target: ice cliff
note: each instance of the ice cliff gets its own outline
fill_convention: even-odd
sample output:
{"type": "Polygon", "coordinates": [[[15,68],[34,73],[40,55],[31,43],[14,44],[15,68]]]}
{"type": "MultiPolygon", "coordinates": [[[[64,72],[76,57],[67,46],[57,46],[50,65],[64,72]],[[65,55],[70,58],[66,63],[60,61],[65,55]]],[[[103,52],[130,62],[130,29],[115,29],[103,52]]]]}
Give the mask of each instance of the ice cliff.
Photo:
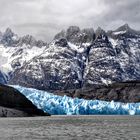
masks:
{"type": "Polygon", "coordinates": [[[31,88],[27,88],[19,86],[15,85],[17,86],[13,86],[14,88],[18,90],[24,95],[35,105],[40,109],[53,115],[94,115],[98,114],[103,115],[140,115],[140,103],[125,103],[115,102],[113,101],[109,102],[97,100],[89,100],[74,98],[69,97],[65,96],[61,96],[55,95],[51,93],[44,91],[38,90],[31,88]]]}

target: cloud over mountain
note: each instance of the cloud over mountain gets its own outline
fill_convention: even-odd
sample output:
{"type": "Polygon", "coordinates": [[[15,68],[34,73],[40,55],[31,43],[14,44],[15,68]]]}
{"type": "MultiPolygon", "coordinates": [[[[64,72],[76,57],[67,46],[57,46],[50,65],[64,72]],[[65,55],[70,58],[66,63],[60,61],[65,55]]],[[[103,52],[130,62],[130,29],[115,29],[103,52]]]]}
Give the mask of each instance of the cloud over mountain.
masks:
{"type": "Polygon", "coordinates": [[[54,34],[55,34],[63,28],[66,28],[71,25],[76,25],[82,27],[90,27],[97,28],[97,26],[101,26],[107,30],[107,29],[111,28],[115,28],[125,23],[129,24],[136,29],[140,29],[139,25],[140,21],[140,15],[139,11],[140,7],[140,0],[127,1],[129,0],[94,0],[77,0],[73,1],[69,0],[58,0],[60,1],[52,0],[40,0],[42,1],[36,0],[13,0],[15,1],[7,0],[0,0],[0,29],[5,29],[6,27],[10,27],[14,29],[18,34],[23,34],[27,33],[32,34],[36,37],[49,41],[53,38],[54,34]]]}

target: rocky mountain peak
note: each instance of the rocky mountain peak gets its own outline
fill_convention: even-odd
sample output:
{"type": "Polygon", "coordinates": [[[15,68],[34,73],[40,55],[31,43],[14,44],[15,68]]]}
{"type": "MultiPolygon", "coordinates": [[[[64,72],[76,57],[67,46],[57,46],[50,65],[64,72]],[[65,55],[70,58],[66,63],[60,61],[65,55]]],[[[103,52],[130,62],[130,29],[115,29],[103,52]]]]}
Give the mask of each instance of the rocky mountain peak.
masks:
{"type": "Polygon", "coordinates": [[[99,26],[95,32],[96,39],[104,39],[102,40],[106,39],[107,35],[105,31],[100,27],[99,26]]]}
{"type": "Polygon", "coordinates": [[[36,41],[34,37],[30,35],[26,35],[22,37],[22,43],[33,45],[34,45],[36,41]]]}
{"type": "Polygon", "coordinates": [[[113,31],[108,31],[108,35],[113,38],[123,38],[125,36],[126,37],[133,38],[137,38],[140,34],[140,32],[133,29],[127,24],[125,24],[121,26],[120,27],[113,31]]]}
{"type": "Polygon", "coordinates": [[[67,40],[64,38],[62,38],[60,39],[56,41],[55,40],[55,45],[63,47],[67,47],[68,45],[67,40]]]}
{"type": "Polygon", "coordinates": [[[127,30],[131,29],[129,25],[127,23],[122,26],[123,27],[127,30]]]}
{"type": "MultiPolygon", "coordinates": [[[[140,69],[139,65],[140,59],[140,37],[137,32],[130,28],[128,24],[125,24],[114,31],[110,31],[110,35],[103,30],[100,26],[95,32],[92,28],[82,29],[76,26],[71,26],[67,29],[62,31],[56,35],[54,40],[46,47],[38,47],[39,41],[32,36],[28,35],[20,38],[21,45],[18,44],[16,48],[12,47],[14,53],[12,53],[11,58],[14,59],[10,63],[13,69],[13,78],[9,80],[13,84],[19,84],[23,86],[30,85],[34,87],[38,87],[40,89],[68,89],[80,88],[88,85],[99,84],[105,84],[107,85],[113,82],[140,79],[140,69]],[[22,46],[24,47],[17,47],[22,46]]],[[[1,57],[1,63],[5,59],[1,57]]],[[[0,53],[3,53],[2,49],[0,49],[0,53]]],[[[9,54],[7,51],[7,57],[9,54]]],[[[44,42],[40,42],[41,44],[44,42]]]]}
{"type": "Polygon", "coordinates": [[[59,33],[55,35],[54,39],[64,39],[64,38],[69,42],[78,46],[82,44],[83,43],[90,43],[94,40],[95,36],[94,38],[95,34],[93,28],[89,28],[81,29],[77,26],[70,26],[67,30],[63,30],[59,33]]]}
{"type": "Polygon", "coordinates": [[[123,25],[114,31],[128,31],[132,30],[129,26],[128,24],[125,24],[123,25]]]}
{"type": "Polygon", "coordinates": [[[63,30],[62,31],[54,36],[54,40],[57,39],[65,38],[66,36],[66,32],[67,31],[63,30]]]}
{"type": "Polygon", "coordinates": [[[94,29],[92,28],[85,28],[81,30],[83,33],[92,34],[94,34],[94,29]]]}
{"type": "Polygon", "coordinates": [[[10,28],[7,28],[4,33],[0,32],[0,43],[4,45],[4,46],[15,47],[22,46],[23,44],[32,46],[42,47],[43,46],[47,46],[47,43],[41,40],[37,40],[31,35],[26,35],[22,37],[18,37],[18,35],[13,32],[10,28]]]}
{"type": "Polygon", "coordinates": [[[26,35],[22,37],[21,38],[21,44],[24,44],[32,46],[30,47],[35,46],[39,47],[46,46],[47,46],[47,43],[41,40],[37,40],[31,35],[26,35]]]}
{"type": "Polygon", "coordinates": [[[6,46],[13,46],[17,43],[18,39],[18,36],[9,28],[7,28],[3,34],[2,34],[0,43],[4,44],[6,46]]]}
{"type": "Polygon", "coordinates": [[[105,34],[105,31],[100,27],[98,27],[96,31],[95,30],[96,35],[101,34],[105,34]]]}
{"type": "Polygon", "coordinates": [[[93,28],[86,28],[81,30],[83,38],[83,42],[85,43],[89,43],[90,41],[90,43],[94,41],[92,40],[95,40],[95,33],[93,28]]]}
{"type": "Polygon", "coordinates": [[[67,30],[67,34],[72,34],[70,35],[80,32],[80,28],[77,26],[70,26],[67,30]]]}
{"type": "Polygon", "coordinates": [[[10,29],[9,27],[5,30],[4,35],[11,36],[15,35],[14,34],[12,30],[11,31],[11,27],[10,29]]]}
{"type": "Polygon", "coordinates": [[[81,38],[79,34],[80,34],[80,28],[76,26],[71,26],[67,29],[66,33],[66,37],[68,41],[74,44],[78,44],[80,42],[81,38]]]}

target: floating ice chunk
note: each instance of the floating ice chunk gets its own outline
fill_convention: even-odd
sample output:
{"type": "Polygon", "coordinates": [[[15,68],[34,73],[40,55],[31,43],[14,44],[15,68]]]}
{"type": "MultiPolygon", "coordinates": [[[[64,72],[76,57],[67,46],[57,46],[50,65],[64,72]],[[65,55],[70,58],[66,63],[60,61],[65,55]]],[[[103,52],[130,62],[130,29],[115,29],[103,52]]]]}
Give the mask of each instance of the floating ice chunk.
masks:
{"type": "Polygon", "coordinates": [[[24,95],[35,105],[40,109],[41,109],[44,111],[54,115],[89,115],[99,114],[106,115],[113,115],[111,114],[118,115],[140,115],[140,103],[124,103],[116,102],[112,101],[110,102],[95,100],[89,100],[74,98],[74,99],[70,97],[64,96],[60,96],[49,93],[45,91],[38,90],[31,88],[27,88],[19,86],[12,86],[21,92],[24,95]]]}

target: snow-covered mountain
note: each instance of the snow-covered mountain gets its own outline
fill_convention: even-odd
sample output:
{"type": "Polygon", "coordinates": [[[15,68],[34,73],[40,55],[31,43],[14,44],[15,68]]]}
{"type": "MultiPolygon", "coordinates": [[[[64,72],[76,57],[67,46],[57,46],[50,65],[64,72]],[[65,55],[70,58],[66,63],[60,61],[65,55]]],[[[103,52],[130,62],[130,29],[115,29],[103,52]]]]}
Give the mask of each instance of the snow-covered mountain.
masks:
{"type": "Polygon", "coordinates": [[[41,89],[70,89],[81,88],[83,84],[83,78],[86,61],[88,54],[87,50],[89,49],[90,44],[92,44],[94,32],[93,29],[88,29],[80,30],[79,27],[78,27],[73,26],[69,27],[67,31],[63,31],[55,36],[54,40],[49,44],[47,49],[40,55],[34,58],[25,65],[16,71],[14,76],[11,80],[10,83],[15,83],[16,85],[18,81],[25,86],[29,86],[41,89]]]}
{"type": "Polygon", "coordinates": [[[0,82],[2,83],[6,83],[10,78],[13,72],[17,69],[21,67],[27,62],[35,56],[40,54],[43,53],[43,52],[47,45],[45,42],[38,40],[40,41],[35,40],[35,38],[29,35],[24,36],[22,37],[18,37],[18,35],[14,34],[10,28],[7,28],[5,32],[4,33],[0,33],[0,82]]]}
{"type": "Polygon", "coordinates": [[[132,29],[126,24],[114,31],[110,31],[106,32],[102,29],[100,27],[96,30],[90,29],[81,29],[75,26],[72,26],[67,29],[62,31],[56,35],[51,43],[47,46],[43,43],[39,43],[34,39],[30,36],[26,36],[18,39],[17,35],[8,32],[7,37],[2,37],[5,35],[0,35],[2,47],[0,48],[0,54],[2,67],[0,69],[5,74],[5,65],[10,64],[11,69],[14,70],[13,76],[10,79],[10,84],[18,84],[24,86],[31,87],[48,90],[49,89],[53,90],[74,89],[85,87],[96,84],[110,84],[114,82],[133,80],[140,80],[140,32],[136,31],[132,29]],[[7,41],[3,41],[3,38],[6,38],[7,41]],[[11,54],[10,50],[15,51],[11,54]],[[12,36],[10,40],[8,36],[12,36]],[[6,64],[4,61],[7,59],[6,64]],[[5,51],[1,51],[2,49],[5,51]]]}
{"type": "Polygon", "coordinates": [[[125,25],[112,32],[109,33],[110,38],[110,42],[111,42],[114,48],[116,54],[116,58],[119,63],[121,68],[123,72],[122,75],[122,79],[125,80],[139,80],[140,78],[140,32],[134,30],[129,27],[128,24],[125,24],[125,25]]]}

